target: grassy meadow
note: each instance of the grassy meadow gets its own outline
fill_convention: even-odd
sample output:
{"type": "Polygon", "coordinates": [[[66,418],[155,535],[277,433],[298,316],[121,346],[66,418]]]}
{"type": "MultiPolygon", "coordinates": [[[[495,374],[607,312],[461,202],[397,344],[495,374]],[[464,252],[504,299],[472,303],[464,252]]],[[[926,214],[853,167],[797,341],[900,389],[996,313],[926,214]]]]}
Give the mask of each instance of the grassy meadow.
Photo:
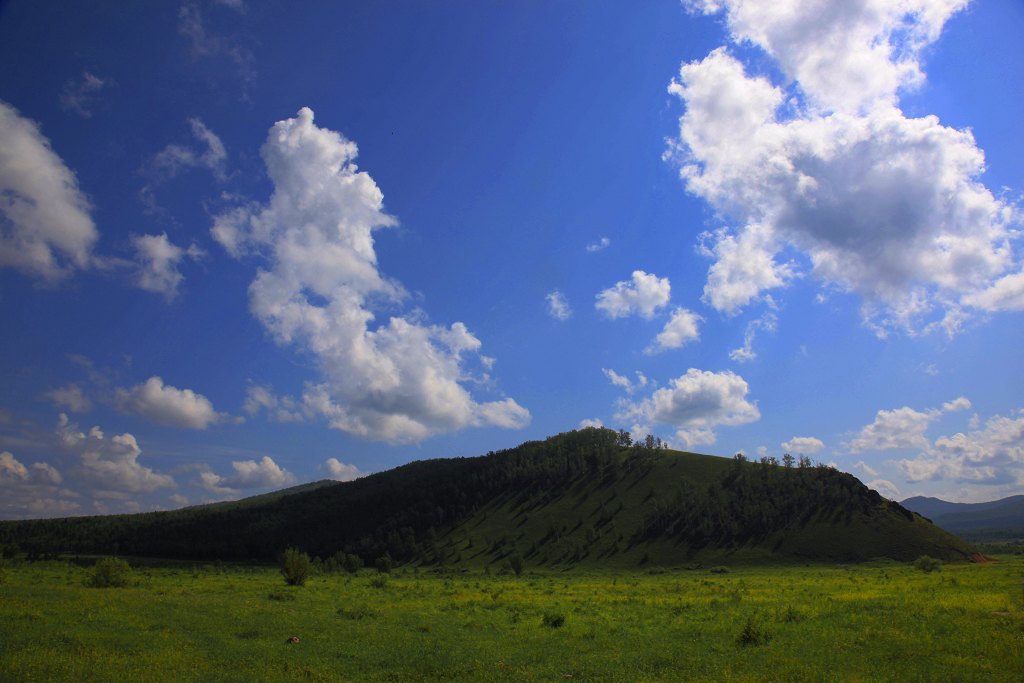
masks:
{"type": "Polygon", "coordinates": [[[311,576],[305,586],[287,587],[276,568],[265,566],[135,566],[126,588],[88,588],[92,568],[68,562],[8,562],[0,571],[0,680],[7,681],[583,681],[1020,681],[1024,675],[1024,557],[1002,556],[997,563],[948,565],[930,574],[901,563],[681,569],[628,572],[559,572],[491,575],[480,572],[442,574],[422,569],[311,576]]]}

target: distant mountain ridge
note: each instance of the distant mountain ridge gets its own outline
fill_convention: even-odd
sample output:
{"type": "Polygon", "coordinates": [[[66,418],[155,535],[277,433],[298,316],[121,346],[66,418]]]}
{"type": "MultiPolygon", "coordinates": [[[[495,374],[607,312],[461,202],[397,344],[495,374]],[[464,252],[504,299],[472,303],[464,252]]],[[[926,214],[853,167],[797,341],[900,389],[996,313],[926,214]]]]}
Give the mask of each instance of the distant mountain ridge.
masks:
{"type": "Polygon", "coordinates": [[[848,562],[884,558],[909,561],[923,554],[959,562],[974,556],[974,548],[895,502],[887,501],[849,474],[824,466],[786,466],[661,449],[653,439],[635,445],[627,433],[588,427],[483,456],[419,461],[349,482],[321,482],[240,501],[152,513],[0,523],[0,543],[14,543],[35,556],[64,552],[114,554],[206,560],[273,560],[289,545],[326,560],[357,556],[368,565],[386,556],[400,565],[502,567],[509,563],[551,568],[672,566],[740,562],[828,560],[848,562]]]}
{"type": "Polygon", "coordinates": [[[919,496],[906,499],[902,502],[903,506],[929,519],[939,527],[956,534],[975,534],[990,535],[1001,532],[1011,535],[1024,535],[1024,495],[1015,495],[998,500],[979,503],[952,503],[937,498],[919,496]]]}

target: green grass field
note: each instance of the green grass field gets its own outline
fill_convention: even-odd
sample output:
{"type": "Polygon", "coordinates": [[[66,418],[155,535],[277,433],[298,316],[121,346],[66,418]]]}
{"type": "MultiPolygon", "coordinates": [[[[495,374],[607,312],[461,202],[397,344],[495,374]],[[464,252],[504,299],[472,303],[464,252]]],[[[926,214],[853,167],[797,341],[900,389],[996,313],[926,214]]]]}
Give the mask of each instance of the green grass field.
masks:
{"type": "Polygon", "coordinates": [[[1004,556],[996,564],[948,565],[931,574],[897,563],[842,566],[734,567],[726,574],[704,568],[611,573],[577,572],[490,576],[482,573],[438,574],[424,570],[312,576],[304,587],[288,587],[273,567],[135,567],[129,587],[86,588],[92,569],[64,562],[9,563],[0,570],[0,681],[622,681],[1020,681],[1024,676],[1024,558],[1004,556]]]}

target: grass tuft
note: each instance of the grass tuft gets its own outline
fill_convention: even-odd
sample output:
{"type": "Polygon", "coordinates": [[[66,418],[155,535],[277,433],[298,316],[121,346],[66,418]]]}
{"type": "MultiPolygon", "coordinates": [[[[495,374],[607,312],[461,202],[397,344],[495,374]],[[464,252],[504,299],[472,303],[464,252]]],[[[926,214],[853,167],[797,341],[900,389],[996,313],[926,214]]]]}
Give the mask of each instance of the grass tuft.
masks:
{"type": "Polygon", "coordinates": [[[740,632],[736,637],[736,644],[742,647],[749,646],[758,646],[765,645],[771,640],[772,636],[762,624],[752,615],[749,614],[740,632]]]}

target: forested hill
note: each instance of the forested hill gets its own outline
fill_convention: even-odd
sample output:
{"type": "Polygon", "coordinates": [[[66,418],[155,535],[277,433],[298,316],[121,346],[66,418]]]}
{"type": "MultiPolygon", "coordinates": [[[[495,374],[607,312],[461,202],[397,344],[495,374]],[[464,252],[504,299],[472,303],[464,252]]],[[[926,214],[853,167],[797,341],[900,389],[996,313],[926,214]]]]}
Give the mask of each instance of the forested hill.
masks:
{"type": "Polygon", "coordinates": [[[350,482],[308,486],[296,492],[165,512],[0,523],[0,543],[15,543],[30,553],[102,553],[190,559],[272,560],[290,545],[326,560],[358,556],[367,564],[385,556],[398,563],[498,566],[512,559],[528,566],[630,566],[781,559],[859,561],[879,557],[907,560],[925,554],[950,560],[967,559],[974,552],[968,545],[896,503],[884,499],[850,475],[808,463],[752,462],[666,450],[653,440],[633,445],[627,433],[589,427],[480,457],[420,461],[350,482]]]}

